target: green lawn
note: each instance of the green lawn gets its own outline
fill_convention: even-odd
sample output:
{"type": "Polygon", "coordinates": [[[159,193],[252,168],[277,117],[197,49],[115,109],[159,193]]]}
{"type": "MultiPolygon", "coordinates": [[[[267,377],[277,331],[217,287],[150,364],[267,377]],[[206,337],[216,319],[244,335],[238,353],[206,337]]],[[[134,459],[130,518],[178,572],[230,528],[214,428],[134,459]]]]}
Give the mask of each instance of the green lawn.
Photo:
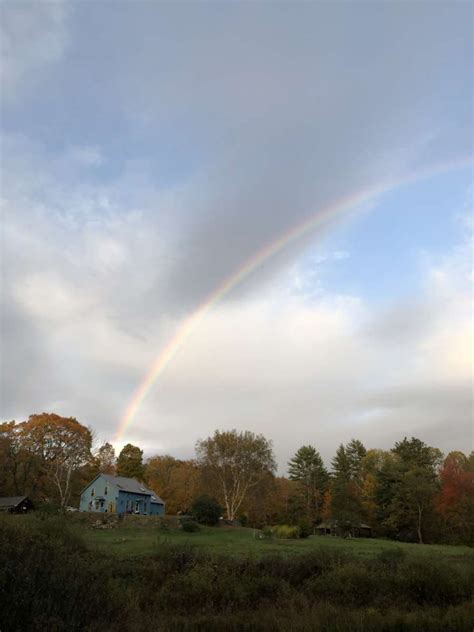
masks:
{"type": "Polygon", "coordinates": [[[123,557],[152,554],[167,543],[189,545],[210,552],[233,555],[259,557],[266,554],[279,554],[284,555],[305,554],[314,550],[329,549],[338,549],[365,558],[373,558],[384,550],[402,548],[408,553],[416,555],[433,555],[454,561],[470,556],[474,562],[474,550],[464,546],[429,545],[408,544],[378,539],[357,539],[347,540],[325,536],[313,536],[307,539],[297,540],[263,540],[253,536],[259,533],[247,528],[220,528],[202,527],[200,532],[190,534],[179,530],[161,531],[156,528],[125,526],[115,529],[101,530],[83,526],[75,526],[89,548],[123,557]]]}

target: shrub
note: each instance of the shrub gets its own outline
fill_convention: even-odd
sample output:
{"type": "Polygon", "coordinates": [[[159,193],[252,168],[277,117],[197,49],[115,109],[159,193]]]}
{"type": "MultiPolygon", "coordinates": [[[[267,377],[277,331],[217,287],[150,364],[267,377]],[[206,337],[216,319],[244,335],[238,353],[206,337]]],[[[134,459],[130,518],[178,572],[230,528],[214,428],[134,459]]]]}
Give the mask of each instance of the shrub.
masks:
{"type": "MultiPolygon", "coordinates": [[[[369,632],[417,632],[422,629],[437,632],[472,630],[474,571],[470,558],[446,562],[420,553],[385,552],[375,559],[361,559],[346,551],[322,549],[295,556],[266,555],[261,558],[211,555],[188,543],[172,544],[163,536],[154,554],[146,557],[117,558],[88,551],[67,525],[71,522],[62,517],[0,516],[0,592],[2,632],[15,632],[32,630],[101,632],[105,630],[143,632],[158,629],[171,632],[185,630],[310,630],[316,632],[345,632],[349,630],[369,632]]],[[[273,528],[280,533],[295,532],[295,527],[281,526],[273,528]]]]}
{"type": "Polygon", "coordinates": [[[386,549],[380,552],[376,559],[380,563],[391,570],[396,570],[401,562],[405,559],[406,555],[405,551],[401,547],[390,549],[386,549]]]}
{"type": "Polygon", "coordinates": [[[313,531],[311,523],[308,520],[304,519],[298,523],[299,535],[300,538],[306,538],[312,535],[313,531]]]}
{"type": "Polygon", "coordinates": [[[202,495],[196,499],[192,506],[192,514],[198,523],[213,526],[218,524],[221,513],[221,508],[218,502],[213,497],[206,495],[202,495]]]}
{"type": "Polygon", "coordinates": [[[183,522],[182,526],[182,530],[188,533],[192,533],[200,531],[200,527],[199,527],[198,523],[192,520],[188,520],[183,522]]]}
{"type": "Polygon", "coordinates": [[[295,539],[299,537],[299,528],[295,526],[283,525],[279,525],[273,528],[273,532],[276,538],[283,539],[295,539]]]}
{"type": "Polygon", "coordinates": [[[421,558],[406,559],[398,566],[397,581],[399,591],[419,604],[430,604],[438,606],[459,603],[472,597],[474,581],[474,572],[462,572],[452,565],[440,560],[436,560],[421,558]]]}
{"type": "Polygon", "coordinates": [[[262,533],[265,538],[272,538],[273,536],[273,530],[271,526],[267,525],[262,528],[262,533]]]}

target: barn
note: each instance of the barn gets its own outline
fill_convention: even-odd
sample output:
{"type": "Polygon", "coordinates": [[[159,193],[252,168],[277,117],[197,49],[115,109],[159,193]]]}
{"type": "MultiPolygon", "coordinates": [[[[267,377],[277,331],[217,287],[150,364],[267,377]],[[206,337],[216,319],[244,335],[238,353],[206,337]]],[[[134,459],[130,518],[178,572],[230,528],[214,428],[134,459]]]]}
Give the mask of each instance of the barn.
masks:
{"type": "Polygon", "coordinates": [[[33,502],[26,496],[19,496],[15,497],[0,497],[0,511],[11,513],[26,513],[34,508],[33,502]]]}

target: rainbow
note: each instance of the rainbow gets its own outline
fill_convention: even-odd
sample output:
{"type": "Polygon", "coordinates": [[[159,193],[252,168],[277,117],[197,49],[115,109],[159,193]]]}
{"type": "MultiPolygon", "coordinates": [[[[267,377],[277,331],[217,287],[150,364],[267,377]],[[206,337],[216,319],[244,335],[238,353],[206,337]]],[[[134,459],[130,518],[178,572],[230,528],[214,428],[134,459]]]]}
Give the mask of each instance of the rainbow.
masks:
{"type": "Polygon", "coordinates": [[[176,355],[199,325],[211,308],[236,286],[244,280],[263,263],[287,246],[317,228],[373,201],[382,195],[399,188],[441,174],[474,165],[473,156],[449,163],[439,164],[397,180],[389,180],[341,199],[335,203],[317,212],[260,250],[229,277],[216,287],[210,295],[201,303],[199,307],[182,322],[174,335],[160,352],[131,398],[117,429],[115,440],[118,444],[132,423],[139,409],[159,378],[176,355]]]}

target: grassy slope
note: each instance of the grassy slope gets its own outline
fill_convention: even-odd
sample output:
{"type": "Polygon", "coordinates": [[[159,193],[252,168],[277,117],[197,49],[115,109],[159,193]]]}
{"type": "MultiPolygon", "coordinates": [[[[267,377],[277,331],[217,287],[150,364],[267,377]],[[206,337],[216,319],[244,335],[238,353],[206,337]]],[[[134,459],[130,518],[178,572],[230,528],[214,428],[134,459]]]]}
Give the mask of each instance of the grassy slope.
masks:
{"type": "Polygon", "coordinates": [[[199,533],[189,534],[178,530],[160,531],[156,528],[126,526],[116,529],[98,530],[82,526],[76,527],[90,548],[103,552],[111,553],[118,556],[143,555],[154,553],[163,543],[184,544],[201,548],[207,552],[221,553],[233,555],[259,557],[266,554],[278,554],[285,555],[302,554],[319,549],[340,549],[364,558],[373,558],[384,550],[402,548],[408,553],[418,555],[433,555],[454,561],[470,556],[474,562],[474,550],[463,546],[425,545],[409,544],[377,539],[360,539],[346,540],[339,538],[316,536],[303,540],[262,540],[253,537],[254,533],[252,529],[240,528],[218,528],[202,527],[199,533]]]}

